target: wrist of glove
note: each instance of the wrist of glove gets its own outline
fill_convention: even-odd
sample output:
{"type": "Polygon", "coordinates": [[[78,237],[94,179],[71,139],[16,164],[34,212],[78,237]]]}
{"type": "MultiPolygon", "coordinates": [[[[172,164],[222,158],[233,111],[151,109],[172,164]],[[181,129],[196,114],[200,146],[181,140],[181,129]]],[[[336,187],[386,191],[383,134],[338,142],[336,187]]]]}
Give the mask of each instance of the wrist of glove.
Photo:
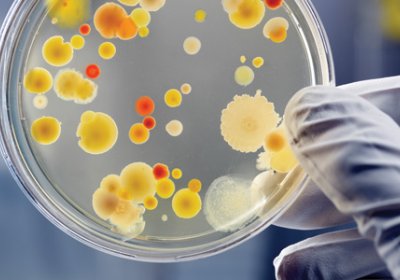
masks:
{"type": "MultiPolygon", "coordinates": [[[[355,221],[358,229],[331,233],[309,239],[284,249],[274,262],[278,279],[355,279],[383,271],[388,270],[396,279],[400,279],[400,97],[400,77],[366,81],[336,88],[330,87],[314,87],[304,89],[296,94],[288,104],[285,114],[285,121],[293,148],[302,166],[310,178],[304,191],[298,199],[276,224],[282,226],[305,229],[327,227],[355,221]]],[[[383,272],[384,278],[390,274],[383,272]]]]}

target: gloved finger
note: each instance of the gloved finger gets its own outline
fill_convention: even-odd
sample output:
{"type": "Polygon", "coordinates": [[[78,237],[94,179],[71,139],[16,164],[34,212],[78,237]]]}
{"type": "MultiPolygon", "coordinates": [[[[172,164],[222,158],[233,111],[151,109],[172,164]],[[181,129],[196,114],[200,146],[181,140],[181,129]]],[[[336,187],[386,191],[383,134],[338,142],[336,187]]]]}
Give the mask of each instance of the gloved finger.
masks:
{"type": "Polygon", "coordinates": [[[304,189],[300,195],[278,220],[274,222],[274,225],[287,228],[306,230],[330,227],[350,223],[354,221],[350,215],[346,215],[337,210],[337,209],[334,205],[309,177],[304,188],[304,189]]]}
{"type": "MultiPolygon", "coordinates": [[[[351,216],[345,215],[338,211],[331,201],[327,198],[311,179],[308,180],[304,190],[299,197],[290,207],[274,224],[282,227],[300,229],[314,229],[338,225],[352,222],[351,216]]],[[[339,88],[343,89],[352,94],[360,96],[372,103],[382,111],[388,115],[399,124],[400,124],[400,89],[400,76],[363,81],[341,86],[339,88]]]]}
{"type": "Polygon", "coordinates": [[[314,87],[300,91],[289,103],[285,113],[289,137],[294,145],[293,149],[304,169],[341,212],[348,215],[352,215],[357,223],[360,232],[363,236],[374,240],[378,252],[386,262],[390,271],[395,277],[400,278],[400,148],[400,130],[398,124],[390,117],[362,97],[353,95],[342,89],[326,87],[314,87]]]}
{"type": "Polygon", "coordinates": [[[358,82],[346,85],[338,86],[342,89],[352,94],[358,95],[362,97],[372,103],[382,111],[389,116],[400,126],[400,109],[399,111],[400,103],[400,76],[396,76],[380,79],[376,79],[358,82]]]}
{"type": "MultiPolygon", "coordinates": [[[[353,280],[386,270],[386,266],[377,253],[372,242],[360,236],[356,229],[329,233],[310,238],[285,248],[273,262],[275,269],[276,279],[283,280],[301,280],[306,279],[310,280],[317,279],[330,279],[353,280]]],[[[387,270],[385,274],[386,279],[390,278],[390,274],[387,270]]]]}

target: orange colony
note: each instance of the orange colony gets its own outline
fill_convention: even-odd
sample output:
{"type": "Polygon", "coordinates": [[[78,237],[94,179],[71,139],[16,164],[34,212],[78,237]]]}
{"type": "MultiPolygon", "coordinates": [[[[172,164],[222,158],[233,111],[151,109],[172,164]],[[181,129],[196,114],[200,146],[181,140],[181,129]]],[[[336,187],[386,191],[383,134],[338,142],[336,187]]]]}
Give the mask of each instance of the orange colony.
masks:
{"type": "Polygon", "coordinates": [[[95,64],[91,64],[86,67],[86,76],[92,79],[97,79],[100,75],[101,72],[99,66],[95,64]]]}
{"type": "Polygon", "coordinates": [[[274,152],[278,152],[284,148],[288,143],[287,144],[286,136],[283,130],[284,129],[279,129],[277,128],[268,133],[265,138],[264,148],[267,150],[274,152]]]}
{"type": "Polygon", "coordinates": [[[158,180],[156,186],[156,192],[159,197],[165,199],[167,199],[171,197],[175,191],[175,184],[171,179],[167,178],[163,178],[163,179],[158,180]]]}
{"type": "Polygon", "coordinates": [[[158,204],[158,200],[153,196],[148,196],[150,197],[146,197],[143,203],[145,208],[148,210],[153,210],[157,208],[158,204]]]}
{"type": "Polygon", "coordinates": [[[42,55],[45,61],[50,65],[58,67],[67,65],[73,58],[74,52],[73,48],[71,43],[65,42],[63,36],[53,36],[48,39],[44,42],[42,49],[42,55]]]}
{"type": "Polygon", "coordinates": [[[190,219],[195,217],[200,211],[202,207],[202,202],[200,197],[198,193],[193,192],[188,189],[180,189],[174,196],[172,200],[172,207],[174,212],[179,218],[186,219],[190,219]]]}
{"type": "Polygon", "coordinates": [[[136,162],[128,165],[122,170],[120,176],[122,184],[126,189],[132,196],[134,202],[141,203],[147,198],[145,197],[154,196],[156,192],[156,185],[157,181],[154,177],[152,167],[142,162],[136,162]]]}
{"type": "Polygon", "coordinates": [[[292,150],[288,141],[286,133],[284,124],[282,123],[279,127],[274,129],[268,133],[265,138],[264,148],[265,152],[264,152],[259,155],[258,162],[259,169],[271,169],[277,172],[282,173],[286,173],[293,169],[298,163],[298,162],[292,150]]]}
{"type": "Polygon", "coordinates": [[[148,129],[141,123],[137,123],[133,125],[132,125],[129,131],[129,139],[130,139],[132,143],[139,145],[146,143],[149,139],[150,137],[150,133],[148,129]]]}
{"type": "Polygon", "coordinates": [[[192,191],[193,192],[197,193],[201,191],[202,186],[202,182],[198,179],[193,179],[189,181],[188,185],[188,189],[192,191]]]}
{"type": "Polygon", "coordinates": [[[264,60],[263,58],[259,56],[260,57],[255,57],[252,61],[252,63],[253,67],[257,68],[257,69],[262,67],[264,64],[264,60]]]}
{"type": "Polygon", "coordinates": [[[155,104],[152,98],[148,96],[143,96],[138,99],[137,100],[135,104],[135,109],[138,115],[139,114],[141,116],[145,116],[150,115],[154,112],[155,108],[155,104]]]}
{"type": "Polygon", "coordinates": [[[168,178],[170,174],[169,169],[167,165],[160,163],[158,163],[153,166],[153,172],[155,179],[159,180],[164,178],[168,178]]]}
{"type": "Polygon", "coordinates": [[[114,120],[108,115],[104,113],[100,112],[86,111],[81,116],[80,123],[78,127],[76,132],[76,136],[80,139],[78,143],[82,150],[90,154],[96,155],[105,153],[111,149],[115,144],[118,138],[118,128],[114,120]]]}
{"type": "Polygon", "coordinates": [[[171,173],[172,178],[175,178],[173,179],[178,180],[182,178],[183,174],[182,170],[178,168],[174,168],[171,173]]]}
{"type": "Polygon", "coordinates": [[[81,35],[86,36],[90,34],[91,32],[91,28],[89,24],[84,24],[80,26],[79,31],[81,35]]]}
{"type": "Polygon", "coordinates": [[[241,0],[234,12],[229,13],[229,18],[232,24],[241,29],[250,29],[255,27],[260,24],[265,14],[265,7],[264,3],[260,0],[241,0]]]}
{"type": "Polygon", "coordinates": [[[264,0],[266,5],[269,9],[274,10],[278,9],[283,5],[284,1],[282,0],[264,0]]]}
{"type": "Polygon", "coordinates": [[[263,29],[263,35],[268,39],[275,43],[281,43],[285,41],[287,37],[287,31],[289,27],[289,23],[285,18],[281,17],[276,17],[271,19],[265,24],[265,25],[263,29]]]}
{"type": "Polygon", "coordinates": [[[131,18],[129,17],[124,8],[117,4],[116,3],[108,2],[99,7],[96,11],[94,17],[94,24],[96,29],[103,38],[110,39],[117,37],[123,40],[128,40],[136,36],[137,32],[137,27],[131,18]]]}
{"type": "Polygon", "coordinates": [[[126,17],[121,23],[116,33],[117,37],[122,40],[129,40],[133,38],[137,35],[138,31],[138,28],[134,22],[130,17],[126,17]]]}
{"type": "Polygon", "coordinates": [[[66,28],[74,28],[78,26],[88,19],[90,15],[90,0],[78,0],[80,1],[72,0],[44,0],[48,11],[48,15],[59,27],[66,28]]]}
{"type": "Polygon", "coordinates": [[[30,93],[35,94],[43,94],[49,91],[53,85],[53,78],[49,71],[43,68],[39,67],[36,67],[31,69],[26,73],[24,77],[23,84],[24,88],[30,93]]]}
{"type": "Polygon", "coordinates": [[[114,194],[116,193],[109,192],[102,188],[98,188],[94,193],[92,197],[92,206],[95,212],[101,219],[106,220],[110,218],[117,208],[119,202],[119,198],[114,194]]]}
{"type": "Polygon", "coordinates": [[[147,129],[152,130],[156,127],[157,123],[155,118],[151,116],[146,116],[143,120],[143,124],[147,129]]]}
{"type": "Polygon", "coordinates": [[[57,119],[53,117],[49,117],[45,116],[35,120],[32,124],[31,127],[31,134],[33,139],[38,143],[44,145],[48,145],[52,144],[56,142],[60,136],[61,132],[61,123],[57,119]]]}

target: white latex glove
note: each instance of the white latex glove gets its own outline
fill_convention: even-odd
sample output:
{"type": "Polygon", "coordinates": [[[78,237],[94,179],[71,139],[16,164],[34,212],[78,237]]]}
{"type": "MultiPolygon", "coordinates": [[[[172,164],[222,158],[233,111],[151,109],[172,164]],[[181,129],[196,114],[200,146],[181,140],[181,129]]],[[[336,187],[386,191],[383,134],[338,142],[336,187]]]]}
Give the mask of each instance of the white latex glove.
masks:
{"type": "Polygon", "coordinates": [[[396,279],[400,279],[400,97],[400,77],[388,78],[361,82],[336,88],[330,87],[315,87],[303,89],[294,96],[288,105],[285,114],[289,137],[298,159],[310,178],[304,191],[298,199],[276,224],[281,226],[304,229],[321,228],[356,221],[357,229],[330,233],[308,239],[284,249],[274,261],[277,279],[356,279],[375,274],[374,279],[391,279],[390,274],[396,279]]]}

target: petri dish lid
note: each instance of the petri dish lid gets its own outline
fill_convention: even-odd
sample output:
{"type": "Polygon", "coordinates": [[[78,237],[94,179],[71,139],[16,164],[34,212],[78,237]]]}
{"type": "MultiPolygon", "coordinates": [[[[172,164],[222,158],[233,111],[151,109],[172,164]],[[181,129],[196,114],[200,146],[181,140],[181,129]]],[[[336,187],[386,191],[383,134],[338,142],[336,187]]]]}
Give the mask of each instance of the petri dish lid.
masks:
{"type": "MultiPolygon", "coordinates": [[[[281,115],[286,103],[295,92],[303,87],[317,84],[330,85],[335,84],[331,53],[324,29],[311,3],[307,0],[286,0],[281,8],[272,10],[254,0],[242,0],[264,6],[260,22],[250,29],[247,21],[240,22],[241,18],[226,12],[220,2],[196,4],[188,1],[168,0],[160,10],[151,12],[150,36],[146,30],[129,41],[107,38],[93,24],[93,16],[107,1],[88,1],[91,7],[86,21],[92,28],[91,34],[84,37],[85,47],[73,49],[74,57],[66,66],[50,65],[42,53],[43,44],[54,36],[62,36],[66,44],[79,32],[79,27],[61,29],[55,16],[50,17],[44,1],[19,1],[14,2],[2,27],[0,40],[1,108],[1,139],[3,156],[20,187],[40,212],[59,228],[86,245],[116,256],[144,261],[165,262],[198,259],[218,253],[237,245],[268,227],[289,207],[302,190],[305,178],[302,168],[296,164],[289,170],[281,171],[277,165],[256,167],[256,162],[270,162],[270,155],[260,154],[262,143],[242,143],[243,135],[235,140],[225,122],[236,124],[231,118],[242,115],[243,104],[257,112],[261,103],[281,115]],[[170,170],[179,167],[170,177],[176,192],[166,199],[155,188],[150,192],[152,199],[139,198],[138,193],[117,193],[119,211],[125,212],[121,200],[133,211],[127,216],[97,215],[92,206],[93,195],[107,176],[113,172],[127,189],[129,178],[143,179],[142,174],[137,178],[129,170],[141,167],[153,173],[153,188],[160,181],[153,168],[162,161],[170,170]],[[89,103],[61,97],[56,85],[48,93],[35,96],[29,92],[24,81],[28,72],[36,67],[46,69],[55,82],[63,72],[72,71],[75,78],[96,86],[97,94],[89,103]],[[102,117],[111,116],[118,129],[118,141],[106,152],[97,153],[79,144],[76,132],[85,120],[102,117]],[[152,113],[158,125],[142,145],[130,137],[131,126],[142,122],[141,112],[133,108],[143,96],[149,96],[156,102],[156,110],[152,113]],[[46,145],[33,136],[33,123],[48,115],[61,122],[61,135],[46,145]],[[273,42],[265,29],[269,22],[271,28],[282,22],[287,35],[283,43],[273,42]],[[117,52],[111,60],[105,60],[98,53],[98,46],[111,41],[117,52]],[[85,72],[88,64],[100,66],[101,74],[98,80],[85,72]],[[172,90],[170,101],[182,98],[182,105],[172,106],[164,94],[172,90]],[[126,217],[131,225],[125,231],[121,229],[126,217]],[[132,224],[132,215],[141,218],[132,224]]],[[[134,7],[113,3],[124,10],[127,16],[134,7]]],[[[252,126],[253,122],[245,120],[243,124],[252,126]]],[[[281,126],[270,131],[282,132],[281,126]]],[[[99,124],[104,130],[107,124],[103,122],[99,124]]],[[[275,126],[282,120],[277,118],[275,126]]],[[[268,118],[277,117],[271,113],[268,118]]]]}

